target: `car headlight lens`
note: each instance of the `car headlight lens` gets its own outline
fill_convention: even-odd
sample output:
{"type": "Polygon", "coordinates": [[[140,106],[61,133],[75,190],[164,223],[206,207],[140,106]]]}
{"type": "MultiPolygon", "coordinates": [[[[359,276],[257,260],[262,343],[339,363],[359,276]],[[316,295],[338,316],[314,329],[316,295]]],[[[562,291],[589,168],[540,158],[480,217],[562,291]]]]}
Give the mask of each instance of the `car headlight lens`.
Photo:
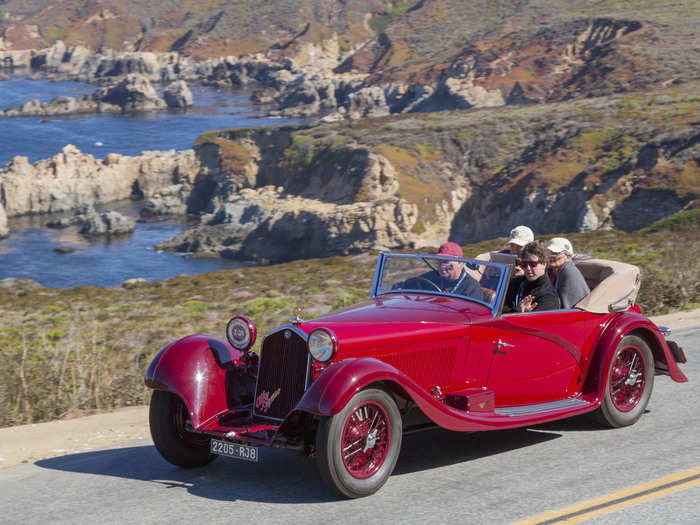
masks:
{"type": "Polygon", "coordinates": [[[326,329],[320,328],[311,332],[308,341],[308,349],[312,357],[319,362],[328,362],[333,356],[337,348],[337,340],[334,334],[326,329]]]}
{"type": "Polygon", "coordinates": [[[257,331],[254,323],[247,318],[242,316],[235,316],[227,323],[226,333],[229,343],[235,348],[240,351],[247,351],[255,342],[257,334],[257,331]]]}

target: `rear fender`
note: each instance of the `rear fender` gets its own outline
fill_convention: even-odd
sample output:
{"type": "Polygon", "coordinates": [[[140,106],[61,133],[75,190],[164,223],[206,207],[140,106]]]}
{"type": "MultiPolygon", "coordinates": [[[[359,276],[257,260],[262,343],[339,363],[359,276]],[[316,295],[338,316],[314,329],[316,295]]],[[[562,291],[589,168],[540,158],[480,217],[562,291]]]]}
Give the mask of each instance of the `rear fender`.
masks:
{"type": "Polygon", "coordinates": [[[200,335],[192,335],[170,343],[158,352],[149,366],[145,378],[145,384],[150,388],[172,392],[180,397],[187,407],[193,427],[197,429],[216,416],[228,409],[226,381],[227,368],[244,368],[245,364],[242,360],[244,354],[223,341],[200,335]]]}
{"type": "Polygon", "coordinates": [[[593,363],[589,370],[596,372],[589,376],[586,390],[590,393],[595,392],[600,400],[604,394],[606,371],[608,370],[615,351],[622,339],[628,335],[635,335],[643,338],[647,343],[652,351],[656,365],[657,374],[661,373],[670,375],[675,382],[686,382],[687,379],[678,366],[670,348],[656,325],[644,316],[637,313],[626,312],[620,314],[608,324],[597,346],[593,363]]]}

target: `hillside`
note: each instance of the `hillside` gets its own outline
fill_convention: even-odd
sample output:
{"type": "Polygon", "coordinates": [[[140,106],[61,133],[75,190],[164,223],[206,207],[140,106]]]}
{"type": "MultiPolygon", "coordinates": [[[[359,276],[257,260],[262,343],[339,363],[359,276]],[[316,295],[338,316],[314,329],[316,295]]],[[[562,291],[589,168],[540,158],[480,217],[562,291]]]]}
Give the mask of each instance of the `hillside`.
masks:
{"type": "Polygon", "coordinates": [[[292,57],[300,63],[313,63],[329,58],[338,72],[353,72],[368,75],[363,85],[393,88],[388,104],[405,99],[403,106],[413,102],[421,86],[432,86],[430,96],[421,100],[418,110],[441,108],[557,101],[682,83],[699,79],[697,26],[700,21],[700,3],[695,0],[686,2],[660,1],[655,2],[530,0],[511,2],[440,0],[331,0],[256,2],[245,0],[164,1],[150,4],[133,0],[59,0],[48,5],[38,0],[6,0],[0,4],[0,49],[40,49],[62,40],[68,45],[81,45],[94,50],[105,48],[129,51],[173,51],[198,59],[259,53],[272,57],[292,57]]]}
{"type": "Polygon", "coordinates": [[[653,91],[551,104],[415,114],[278,128],[213,131],[199,137],[195,150],[202,166],[185,201],[189,212],[202,216],[202,224],[159,246],[166,249],[247,260],[287,261],[293,258],[351,254],[369,250],[420,247],[451,239],[464,244],[500,236],[519,223],[529,224],[539,234],[616,228],[630,232],[684,209],[696,208],[700,190],[700,131],[697,120],[699,83],[691,83],[653,91]]]}

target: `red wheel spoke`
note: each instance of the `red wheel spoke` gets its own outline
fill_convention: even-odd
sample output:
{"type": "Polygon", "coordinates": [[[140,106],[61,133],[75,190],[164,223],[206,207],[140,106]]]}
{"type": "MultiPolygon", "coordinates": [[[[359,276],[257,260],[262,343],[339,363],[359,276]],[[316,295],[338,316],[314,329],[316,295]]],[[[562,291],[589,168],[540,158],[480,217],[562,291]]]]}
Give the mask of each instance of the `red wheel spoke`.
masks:
{"type": "Polygon", "coordinates": [[[612,375],[610,383],[610,395],[613,402],[620,411],[627,412],[633,409],[639,401],[645,385],[645,366],[644,357],[641,351],[634,346],[629,346],[622,349],[616,356],[612,371],[612,375]]]}
{"type": "Polygon", "coordinates": [[[342,434],[342,444],[343,461],[349,473],[354,477],[364,479],[373,475],[383,464],[388,454],[388,444],[390,440],[390,432],[389,419],[385,409],[378,403],[371,401],[357,407],[347,419],[342,434]]]}

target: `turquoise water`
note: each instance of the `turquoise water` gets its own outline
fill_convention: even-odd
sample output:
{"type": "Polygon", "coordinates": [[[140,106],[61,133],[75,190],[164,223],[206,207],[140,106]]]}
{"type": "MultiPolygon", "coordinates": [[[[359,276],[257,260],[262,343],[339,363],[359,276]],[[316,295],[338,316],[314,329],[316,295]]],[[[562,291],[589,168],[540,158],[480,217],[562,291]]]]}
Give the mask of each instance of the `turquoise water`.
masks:
{"type": "MultiPolygon", "coordinates": [[[[206,130],[289,124],[302,122],[294,119],[264,118],[262,109],[252,106],[247,94],[217,91],[209,88],[190,86],[194,97],[194,107],[187,111],[172,111],[123,115],[85,115],[66,117],[0,119],[0,169],[16,155],[26,156],[32,162],[55,155],[67,144],[73,144],[82,151],[100,158],[112,152],[135,156],[146,150],[190,149],[198,136],[206,130]]],[[[110,240],[85,240],[75,232],[75,228],[59,231],[42,228],[48,217],[10,220],[10,237],[0,241],[0,279],[11,277],[31,278],[48,287],[69,288],[79,285],[118,286],[126,279],[139,277],[152,281],[183,274],[194,274],[241,266],[241,263],[219,259],[197,259],[154,251],[154,245],[182,231],[185,226],[183,222],[138,223],[132,235],[110,240]],[[56,253],[53,249],[66,247],[76,249],[70,253],[56,253]]],[[[32,81],[19,76],[6,81],[0,81],[0,105],[3,109],[37,97],[43,103],[58,95],[79,97],[96,90],[95,86],[73,82],[32,81]]],[[[128,206],[117,210],[133,216],[137,214],[138,206],[128,206]]]]}

